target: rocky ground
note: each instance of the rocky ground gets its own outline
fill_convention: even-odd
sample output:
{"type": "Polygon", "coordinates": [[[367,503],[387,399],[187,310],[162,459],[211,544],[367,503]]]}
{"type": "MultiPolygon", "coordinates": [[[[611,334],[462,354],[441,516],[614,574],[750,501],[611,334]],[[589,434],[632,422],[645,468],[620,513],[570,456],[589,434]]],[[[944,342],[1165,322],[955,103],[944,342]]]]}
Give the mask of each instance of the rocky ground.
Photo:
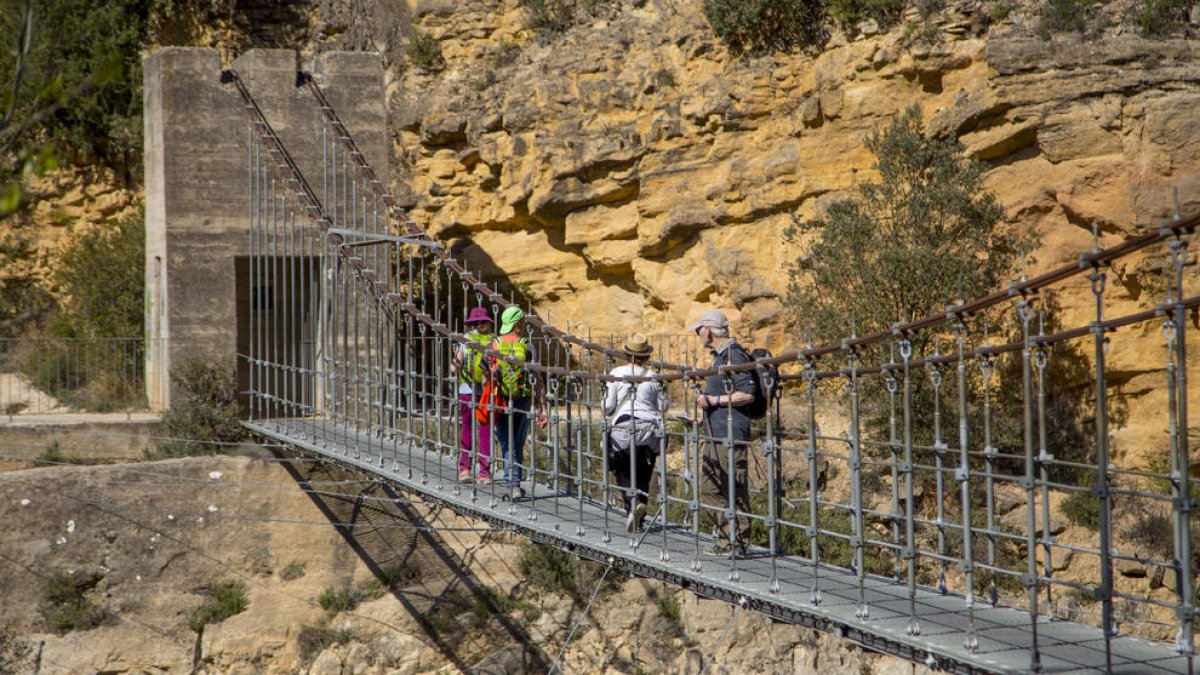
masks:
{"type": "MultiPolygon", "coordinates": [[[[259,450],[256,457],[214,457],[127,464],[51,466],[0,473],[0,516],[5,524],[0,555],[6,571],[0,578],[0,672],[30,672],[357,673],[478,672],[503,673],[546,672],[573,626],[581,626],[557,665],[561,672],[708,672],[910,673],[913,667],[793,626],[777,625],[759,615],[646,580],[610,576],[587,617],[579,621],[601,571],[577,575],[579,587],[553,593],[521,572],[528,545],[508,534],[478,531],[479,524],[410,501],[358,476],[306,461],[288,461],[259,450]],[[196,631],[193,620],[217,587],[233,582],[245,587],[246,610],[196,631]],[[340,589],[353,606],[333,605],[330,595],[340,589]]],[[[559,564],[553,559],[533,558],[537,564],[559,564]]]]}

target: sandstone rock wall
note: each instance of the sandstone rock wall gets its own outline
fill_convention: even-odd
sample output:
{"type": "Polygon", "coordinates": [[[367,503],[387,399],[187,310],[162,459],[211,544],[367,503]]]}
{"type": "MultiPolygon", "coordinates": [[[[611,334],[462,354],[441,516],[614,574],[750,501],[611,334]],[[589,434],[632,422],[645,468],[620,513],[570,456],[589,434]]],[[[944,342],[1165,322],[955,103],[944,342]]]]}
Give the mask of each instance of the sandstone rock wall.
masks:
{"type": "MultiPolygon", "coordinates": [[[[714,37],[697,5],[659,0],[613,3],[561,34],[548,35],[524,28],[525,15],[516,1],[478,0],[460,3],[413,3],[413,27],[439,39],[447,67],[434,75],[411,67],[397,74],[390,100],[402,189],[409,189],[414,218],[440,237],[453,238],[481,267],[507,277],[564,320],[587,321],[617,333],[641,327],[653,332],[675,332],[704,305],[725,308],[756,342],[788,343],[782,303],[787,281],[781,267],[798,253],[781,242],[792,213],[809,217],[868,174],[873,159],[862,146],[865,136],[911,104],[919,105],[931,134],[954,137],[990,166],[987,182],[1007,209],[1012,227],[1042,231],[1046,241],[1029,273],[1064,263],[1091,246],[1090,223],[1099,223],[1104,246],[1173,211],[1171,189],[1178,186],[1185,210],[1200,205],[1196,117],[1187,114],[1199,93],[1198,46],[1188,41],[1149,42],[1125,35],[1085,42],[1070,37],[1044,42],[1011,25],[971,31],[949,11],[931,42],[916,40],[907,29],[833,41],[822,53],[736,58],[714,37]]],[[[1148,261],[1140,273],[1153,276],[1156,264],[1148,261]]]]}
{"type": "MultiPolygon", "coordinates": [[[[745,341],[781,350],[799,343],[786,303],[786,265],[803,251],[781,236],[794,217],[808,218],[873,174],[864,138],[912,104],[920,108],[929,134],[956,139],[987,165],[986,183],[1007,210],[1007,227],[1041,232],[1043,243],[1025,270],[1028,275],[1072,262],[1092,245],[1093,224],[1106,247],[1174,213],[1174,189],[1184,213],[1200,208],[1200,118],[1191,113],[1200,97],[1200,46],[1188,40],[1148,41],[1113,29],[1098,39],[1035,37],[1036,14],[1027,7],[990,26],[980,3],[960,2],[924,21],[913,11],[890,33],[866,26],[853,40],[837,34],[821,51],[735,57],[715,38],[697,3],[652,0],[600,3],[561,34],[528,28],[528,15],[517,0],[472,0],[458,3],[411,2],[408,28],[438,39],[446,68],[433,72],[393,63],[388,91],[395,145],[394,180],[417,222],[453,245],[476,268],[521,290],[560,325],[590,326],[597,332],[676,333],[704,307],[727,310],[745,341]]],[[[1111,357],[1117,400],[1137,423],[1116,431],[1115,452],[1137,463],[1160,449],[1165,415],[1161,392],[1165,348],[1156,324],[1115,335],[1111,357]]],[[[1155,250],[1116,266],[1107,293],[1109,317],[1164,301],[1165,251],[1155,250]]],[[[1055,293],[1063,325],[1078,326],[1094,318],[1089,283],[1082,276],[1055,293]]],[[[371,2],[350,3],[370,15],[371,2]]]]}

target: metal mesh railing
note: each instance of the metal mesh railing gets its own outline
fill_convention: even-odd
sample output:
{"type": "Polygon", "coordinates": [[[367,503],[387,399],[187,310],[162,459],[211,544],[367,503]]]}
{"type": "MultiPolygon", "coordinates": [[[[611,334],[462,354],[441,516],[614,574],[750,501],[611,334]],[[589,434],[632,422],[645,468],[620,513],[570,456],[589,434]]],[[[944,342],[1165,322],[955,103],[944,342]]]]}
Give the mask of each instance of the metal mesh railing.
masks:
{"type": "MultiPolygon", "coordinates": [[[[859,584],[857,617],[870,618],[866,579],[891,578],[908,590],[908,636],[921,635],[918,588],[962,596],[963,647],[971,652],[978,643],[977,606],[1002,603],[1027,609],[1029,668],[1040,667],[1039,624],[1048,615],[1101,626],[1106,655],[1122,631],[1170,641],[1190,662],[1194,647],[1197,540],[1191,447],[1187,339],[1200,303],[1189,245],[1200,217],[1174,219],[1107,249],[1092,249],[1072,264],[886,331],[785,354],[751,365],[715,368],[694,336],[657,336],[651,375],[619,380],[663,382],[672,403],[659,433],[649,498],[651,530],[628,539],[635,549],[681,531],[690,535],[697,570],[713,523],[723,515],[748,525],[748,546],[769,559],[774,592],[780,561],[801,559],[811,566],[810,602],[817,607],[831,566],[850,571],[859,584]],[[696,397],[711,377],[731,393],[734,373],[761,365],[778,365],[779,377],[764,371],[767,386],[778,393],[748,443],[708,435],[696,397]],[[1160,297],[1112,317],[1109,265],[1136,252],[1162,261],[1165,290],[1160,297]],[[1115,382],[1128,380],[1130,360],[1162,395],[1158,406],[1145,405],[1139,424],[1156,429],[1144,446],[1115,454],[1112,441],[1125,405],[1112,399],[1115,382]],[[704,497],[709,454],[729,450],[748,467],[748,504],[704,497]],[[1090,295],[1095,307],[1080,325],[1054,328],[1053,299],[1067,293],[1090,295]],[[1162,336],[1152,350],[1130,338],[1134,332],[1162,336]]],[[[307,442],[372,458],[421,479],[453,480],[443,459],[459,457],[468,438],[467,467],[488,459],[493,480],[462,487],[489,500],[503,499],[515,485],[544,484],[556,493],[555,514],[584,526],[584,505],[610,504],[615,491],[600,399],[622,357],[612,341],[566,333],[528,312],[529,361],[507,359],[465,337],[465,319],[472,306],[484,306],[495,316],[515,301],[484,282],[403,217],[314,83],[309,82],[323,119],[325,168],[320,195],[307,185],[239,82],[250,116],[251,297],[265,297],[251,320],[251,414],[255,420],[293,419],[307,442]],[[533,387],[530,407],[515,411],[510,425],[490,410],[486,426],[460,413],[459,384],[449,365],[459,349],[477,350],[520,367],[533,387]],[[492,437],[490,457],[480,458],[480,435],[492,437]]],[[[610,508],[603,521],[606,540],[622,529],[623,514],[610,508]]],[[[739,561],[733,559],[728,580],[739,581],[739,561]]]]}
{"type": "Polygon", "coordinates": [[[146,341],[142,338],[61,338],[44,336],[0,340],[0,413],[10,418],[19,415],[37,415],[82,412],[126,412],[146,409],[144,356],[146,341]]]}

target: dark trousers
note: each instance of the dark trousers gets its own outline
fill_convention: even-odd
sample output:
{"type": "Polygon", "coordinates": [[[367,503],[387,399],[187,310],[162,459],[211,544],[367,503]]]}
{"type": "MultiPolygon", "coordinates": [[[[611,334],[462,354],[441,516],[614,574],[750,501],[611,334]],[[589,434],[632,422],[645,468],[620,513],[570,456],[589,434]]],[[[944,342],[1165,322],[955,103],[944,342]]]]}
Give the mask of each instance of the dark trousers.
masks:
{"type": "Polygon", "coordinates": [[[634,446],[631,463],[631,454],[628,449],[613,450],[610,444],[609,461],[609,467],[614,475],[616,484],[620,487],[625,510],[628,512],[632,506],[632,496],[630,488],[633,483],[632,478],[636,478],[637,500],[643,504],[648,504],[648,492],[656,455],[652,446],[634,446]],[[631,475],[636,472],[636,476],[631,475]]]}
{"type": "MultiPolygon", "coordinates": [[[[731,546],[728,518],[725,512],[727,506],[730,486],[729,447],[726,443],[709,441],[707,445],[702,467],[703,475],[701,499],[705,505],[711,507],[717,530],[717,541],[722,546],[731,546]]],[[[733,526],[736,530],[737,542],[740,546],[747,546],[750,533],[750,520],[745,516],[737,516],[738,512],[747,514],[751,512],[748,484],[748,449],[746,443],[735,441],[733,455],[734,503],[735,513],[733,526]]]]}

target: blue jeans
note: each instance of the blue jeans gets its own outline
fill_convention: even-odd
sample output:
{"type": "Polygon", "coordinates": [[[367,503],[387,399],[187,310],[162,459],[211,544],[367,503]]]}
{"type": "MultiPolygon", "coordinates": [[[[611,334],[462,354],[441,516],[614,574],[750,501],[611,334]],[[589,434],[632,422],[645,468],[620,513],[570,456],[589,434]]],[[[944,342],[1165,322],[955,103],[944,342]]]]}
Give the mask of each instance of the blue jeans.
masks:
{"type": "Polygon", "coordinates": [[[508,411],[495,416],[494,435],[500,446],[504,463],[503,481],[510,485],[516,485],[522,481],[523,450],[529,425],[530,397],[510,399],[508,411]]]}

